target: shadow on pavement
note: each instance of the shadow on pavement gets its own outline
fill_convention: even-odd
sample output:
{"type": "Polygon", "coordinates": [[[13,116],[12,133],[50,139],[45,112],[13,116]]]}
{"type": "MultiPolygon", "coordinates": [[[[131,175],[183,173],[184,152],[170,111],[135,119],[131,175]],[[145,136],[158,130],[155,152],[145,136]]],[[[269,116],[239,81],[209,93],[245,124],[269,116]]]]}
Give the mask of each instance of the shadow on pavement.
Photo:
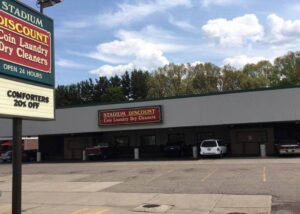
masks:
{"type": "Polygon", "coordinates": [[[283,204],[276,204],[272,206],[272,212],[270,213],[275,214],[299,214],[300,212],[300,203],[285,203],[283,204]]]}

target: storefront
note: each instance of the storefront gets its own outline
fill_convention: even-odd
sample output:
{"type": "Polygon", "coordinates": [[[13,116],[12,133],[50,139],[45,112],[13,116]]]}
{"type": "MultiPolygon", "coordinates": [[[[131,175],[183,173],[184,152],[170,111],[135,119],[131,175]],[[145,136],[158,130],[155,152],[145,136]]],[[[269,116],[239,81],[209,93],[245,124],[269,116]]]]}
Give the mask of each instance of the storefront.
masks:
{"type": "MultiPolygon", "coordinates": [[[[81,160],[85,148],[104,143],[113,148],[114,158],[132,159],[134,148],[139,148],[141,159],[152,159],[164,157],[164,147],[170,143],[182,145],[182,157],[192,157],[192,147],[197,146],[205,139],[221,139],[228,144],[229,155],[236,156],[260,156],[260,145],[265,145],[267,155],[276,155],[276,142],[285,139],[295,139],[300,140],[300,87],[293,88],[258,90],[253,91],[217,94],[199,96],[163,99],[157,100],[100,105],[84,106],[56,109],[56,121],[40,122],[24,121],[24,136],[39,136],[39,145],[43,160],[81,160]]],[[[7,128],[11,126],[11,121],[3,118],[0,122],[0,137],[9,137],[12,131],[7,128]]]]}

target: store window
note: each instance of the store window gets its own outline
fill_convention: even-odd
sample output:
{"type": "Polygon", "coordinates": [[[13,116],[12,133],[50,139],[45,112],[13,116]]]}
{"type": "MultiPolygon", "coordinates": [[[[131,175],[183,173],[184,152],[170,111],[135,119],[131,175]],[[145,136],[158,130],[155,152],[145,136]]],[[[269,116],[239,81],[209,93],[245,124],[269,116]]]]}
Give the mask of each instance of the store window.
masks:
{"type": "Polygon", "coordinates": [[[66,138],[65,141],[66,145],[67,143],[67,148],[70,149],[83,149],[87,146],[90,141],[90,139],[88,138],[66,138]]]}
{"type": "Polygon", "coordinates": [[[156,144],[156,136],[152,135],[149,135],[145,136],[141,136],[141,145],[144,146],[155,146],[156,144]]]}
{"type": "Polygon", "coordinates": [[[267,132],[265,131],[258,131],[254,130],[256,131],[241,131],[237,133],[237,138],[238,142],[245,143],[263,143],[267,142],[267,132]]]}
{"type": "Polygon", "coordinates": [[[168,143],[184,143],[185,141],[185,135],[183,134],[169,134],[168,139],[168,143]]]}
{"type": "Polygon", "coordinates": [[[197,141],[199,145],[203,140],[211,139],[214,139],[214,133],[212,132],[200,132],[202,133],[198,133],[197,136],[197,141]]]}
{"type": "Polygon", "coordinates": [[[130,145],[129,137],[127,136],[122,136],[120,137],[116,137],[115,139],[115,143],[117,147],[129,147],[130,145]]]}

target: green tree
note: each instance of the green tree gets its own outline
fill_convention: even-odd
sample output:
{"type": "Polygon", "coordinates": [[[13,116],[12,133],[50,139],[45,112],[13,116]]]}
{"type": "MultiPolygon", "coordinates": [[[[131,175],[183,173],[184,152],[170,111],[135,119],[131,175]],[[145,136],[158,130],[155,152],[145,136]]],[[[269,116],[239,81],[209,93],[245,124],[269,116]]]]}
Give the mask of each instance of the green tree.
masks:
{"type": "Polygon", "coordinates": [[[131,94],[131,79],[129,74],[127,70],[122,76],[121,79],[121,85],[123,92],[123,93],[127,99],[128,100],[131,94]]]}
{"type": "Polygon", "coordinates": [[[68,88],[67,86],[59,85],[56,88],[55,92],[56,92],[55,98],[56,102],[56,106],[59,107],[61,107],[71,105],[71,101],[68,98],[68,88]]]}
{"type": "Polygon", "coordinates": [[[230,91],[241,90],[242,88],[242,79],[246,77],[246,75],[241,71],[229,65],[225,65],[222,70],[222,74],[223,72],[222,78],[221,91],[230,91]]]}
{"type": "Polygon", "coordinates": [[[271,83],[271,79],[273,74],[273,68],[272,64],[268,61],[266,59],[255,64],[246,64],[243,69],[243,73],[247,76],[243,79],[242,84],[242,88],[245,89],[250,89],[259,88],[270,87],[271,83]]]}
{"type": "Polygon", "coordinates": [[[286,55],[281,57],[276,58],[274,62],[274,72],[272,85],[275,86],[288,86],[299,85],[300,83],[300,52],[290,52],[286,55]]]}
{"type": "Polygon", "coordinates": [[[196,66],[191,66],[189,63],[185,65],[186,69],[186,73],[183,79],[182,84],[183,94],[181,95],[191,95],[196,93],[194,88],[193,85],[193,81],[195,77],[196,74],[195,69],[196,66]]]}
{"type": "Polygon", "coordinates": [[[186,93],[186,84],[184,84],[186,79],[187,72],[187,68],[185,64],[177,65],[172,63],[163,67],[165,73],[167,77],[168,82],[167,87],[169,87],[169,92],[168,96],[178,96],[185,95],[186,93]]]}
{"type": "Polygon", "coordinates": [[[158,69],[153,73],[152,73],[151,77],[148,82],[148,89],[149,87],[148,97],[155,98],[171,96],[180,96],[193,93],[193,88],[191,83],[193,78],[193,72],[191,72],[190,65],[182,64],[178,65],[174,64],[170,64],[158,69]]]}
{"type": "Polygon", "coordinates": [[[95,102],[101,102],[103,98],[103,97],[107,92],[109,88],[109,84],[110,85],[108,78],[107,80],[107,77],[99,77],[99,79],[96,79],[96,82],[94,87],[93,100],[95,102]]]}
{"type": "Polygon", "coordinates": [[[204,93],[208,93],[220,91],[221,70],[219,67],[213,64],[209,63],[204,63],[206,64],[199,64],[195,66],[195,76],[192,82],[195,93],[199,94],[204,93]]]}
{"type": "Polygon", "coordinates": [[[110,87],[116,87],[114,88],[121,87],[121,78],[119,76],[115,75],[116,76],[112,76],[109,81],[110,83],[110,87]]]}
{"type": "Polygon", "coordinates": [[[88,80],[80,82],[79,84],[80,92],[80,96],[82,100],[83,103],[90,103],[94,102],[94,90],[95,86],[92,79],[88,79],[88,80]]]}
{"type": "Polygon", "coordinates": [[[176,96],[223,91],[229,91],[261,88],[265,87],[288,86],[300,85],[300,52],[291,52],[275,59],[273,64],[266,60],[251,64],[247,64],[241,69],[237,69],[231,66],[227,65],[221,68],[211,63],[199,64],[192,66],[189,64],[170,64],[157,69],[150,74],[146,71],[136,70],[132,71],[130,76],[127,71],[120,77],[116,75],[109,79],[106,77],[100,77],[94,82],[90,79],[76,84],[72,84],[64,86],[59,85],[56,89],[56,102],[57,106],[75,105],[78,104],[96,102],[115,102],[127,100],[139,100],[147,98],[160,98],[170,96],[176,96]]]}
{"type": "Polygon", "coordinates": [[[110,89],[109,87],[107,91],[103,96],[103,97],[102,101],[105,102],[117,102],[126,101],[126,97],[124,96],[122,88],[118,87],[110,87],[110,89]]]}
{"type": "Polygon", "coordinates": [[[78,84],[72,84],[68,86],[67,85],[67,90],[66,99],[69,100],[70,104],[70,105],[74,105],[83,104],[83,102],[81,98],[80,91],[80,84],[76,83],[78,84]]]}
{"type": "Polygon", "coordinates": [[[148,89],[148,84],[149,74],[147,71],[137,70],[133,70],[131,74],[131,99],[136,100],[141,100],[146,98],[147,97],[148,89]]]}
{"type": "Polygon", "coordinates": [[[168,96],[169,92],[168,93],[169,88],[167,87],[168,81],[168,80],[167,76],[163,73],[162,69],[159,69],[151,74],[149,78],[147,84],[148,90],[147,97],[150,98],[160,98],[168,96]]]}

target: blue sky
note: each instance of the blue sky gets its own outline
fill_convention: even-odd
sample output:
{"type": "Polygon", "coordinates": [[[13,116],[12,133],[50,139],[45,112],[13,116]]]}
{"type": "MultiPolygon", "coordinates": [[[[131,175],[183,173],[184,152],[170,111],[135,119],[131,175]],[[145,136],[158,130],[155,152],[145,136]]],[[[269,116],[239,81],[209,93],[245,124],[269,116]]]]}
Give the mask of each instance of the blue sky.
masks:
{"type": "MultiPolygon", "coordinates": [[[[220,66],[228,64],[238,67],[250,62],[256,62],[263,59],[273,60],[277,56],[282,55],[289,51],[300,50],[300,2],[296,0],[283,1],[279,0],[112,0],[66,0],[54,7],[45,9],[45,14],[53,18],[55,22],[56,80],[57,84],[66,84],[73,83],[90,78],[96,78],[100,75],[107,76],[124,73],[125,70],[140,69],[146,69],[151,71],[170,62],[179,63],[192,63],[211,62],[220,66]]],[[[23,0],[24,3],[36,8],[35,0],[23,0]]]]}

